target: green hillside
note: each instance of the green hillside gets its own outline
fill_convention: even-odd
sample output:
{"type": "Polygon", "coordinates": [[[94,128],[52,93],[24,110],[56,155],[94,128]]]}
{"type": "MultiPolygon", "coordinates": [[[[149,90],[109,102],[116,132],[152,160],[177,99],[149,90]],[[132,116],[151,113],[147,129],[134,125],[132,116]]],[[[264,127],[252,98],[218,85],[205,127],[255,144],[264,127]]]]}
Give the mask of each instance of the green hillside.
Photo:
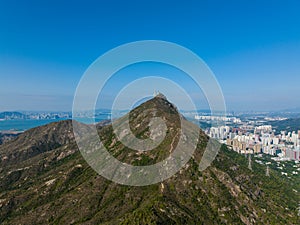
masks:
{"type": "MultiPolygon", "coordinates": [[[[207,169],[201,172],[198,167],[208,140],[207,136],[200,130],[199,141],[194,155],[182,169],[172,177],[160,183],[142,187],[120,185],[107,180],[96,173],[84,160],[77,148],[72,131],[72,121],[62,121],[26,131],[15,139],[0,146],[0,157],[1,161],[0,176],[0,224],[7,224],[219,224],[298,224],[297,209],[299,202],[299,195],[293,190],[300,190],[299,182],[291,183],[282,179],[277,171],[270,169],[270,177],[265,176],[265,167],[253,162],[252,171],[248,169],[248,160],[244,157],[223,147],[211,166],[207,169]]],[[[155,149],[142,154],[124,147],[116,138],[112,131],[112,125],[100,126],[98,130],[101,139],[106,146],[110,146],[111,153],[120,160],[135,165],[149,165],[159,161],[166,157],[173,151],[177,141],[180,117],[175,106],[161,98],[154,98],[142,104],[130,112],[131,129],[138,138],[145,138],[149,137],[148,123],[154,112],[166,121],[168,131],[165,140],[155,149]]],[[[184,121],[190,124],[191,129],[199,129],[194,124],[184,121]]]]}

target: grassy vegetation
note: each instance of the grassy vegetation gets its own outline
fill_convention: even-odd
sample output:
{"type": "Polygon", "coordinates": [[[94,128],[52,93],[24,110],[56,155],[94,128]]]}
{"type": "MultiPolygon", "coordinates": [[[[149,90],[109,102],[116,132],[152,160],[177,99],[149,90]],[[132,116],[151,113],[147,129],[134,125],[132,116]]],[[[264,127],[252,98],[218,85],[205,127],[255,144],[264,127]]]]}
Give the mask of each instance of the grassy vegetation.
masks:
{"type": "MultiPolygon", "coordinates": [[[[70,130],[69,124],[64,122],[50,125],[29,132],[22,135],[13,143],[0,147],[0,156],[9,155],[8,161],[0,170],[0,224],[7,224],[219,224],[298,224],[297,209],[299,201],[298,194],[292,189],[299,190],[299,180],[295,179],[291,182],[287,178],[283,178],[280,173],[275,167],[270,166],[270,177],[265,177],[265,166],[257,163],[253,159],[252,171],[248,169],[248,159],[241,155],[229,150],[224,145],[210,167],[201,172],[198,167],[208,139],[202,132],[198,133],[200,139],[193,157],[180,171],[170,178],[157,184],[143,187],[135,187],[116,184],[98,175],[89,167],[76,148],[76,144],[72,138],[64,141],[62,137],[67,138],[70,130]],[[21,158],[13,158],[13,152],[17,152],[15,156],[21,155],[21,158]],[[53,127],[59,133],[53,134],[53,127]],[[42,148],[48,142],[50,147],[42,148]],[[61,134],[61,138],[54,137],[61,134]]],[[[165,117],[168,130],[166,138],[157,148],[152,151],[141,154],[124,146],[116,138],[111,126],[107,126],[99,130],[101,139],[110,152],[121,161],[135,165],[148,165],[160,161],[169,155],[172,143],[176,146],[177,131],[179,127],[177,111],[162,99],[155,99],[142,105],[133,111],[131,117],[132,125],[131,129],[137,135],[147,137],[147,125],[155,110],[157,116],[165,117]]],[[[292,165],[285,166],[291,169],[292,165]]]]}

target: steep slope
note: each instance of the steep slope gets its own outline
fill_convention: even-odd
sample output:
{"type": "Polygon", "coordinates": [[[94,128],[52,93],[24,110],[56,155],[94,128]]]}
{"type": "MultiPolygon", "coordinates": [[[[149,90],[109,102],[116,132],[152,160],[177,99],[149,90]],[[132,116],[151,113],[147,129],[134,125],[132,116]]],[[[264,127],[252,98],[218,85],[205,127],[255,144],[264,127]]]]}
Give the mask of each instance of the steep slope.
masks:
{"type": "Polygon", "coordinates": [[[35,128],[31,129],[20,135],[13,141],[9,142],[5,145],[1,146],[0,156],[2,159],[1,166],[13,165],[18,162],[22,162],[23,161],[31,158],[38,154],[50,151],[64,145],[67,145],[74,137],[72,130],[72,120],[67,120],[65,121],[52,123],[48,125],[35,128]]]}
{"type": "MultiPolygon", "coordinates": [[[[300,198],[293,189],[299,190],[299,182],[290,184],[281,179],[276,171],[270,170],[270,177],[265,177],[265,168],[261,165],[253,163],[253,172],[247,168],[247,159],[223,147],[212,165],[203,172],[199,171],[198,166],[208,140],[204,133],[200,132],[198,145],[194,156],[179,172],[169,179],[157,184],[141,187],[135,187],[116,184],[100,176],[89,167],[81,155],[74,140],[71,121],[63,121],[30,130],[20,135],[17,139],[0,146],[1,167],[0,174],[0,224],[7,224],[243,224],[298,224],[297,209],[300,198]]],[[[107,125],[98,129],[100,137],[105,146],[109,147],[112,154],[120,160],[135,165],[149,165],[161,160],[172,152],[178,141],[179,115],[175,106],[162,98],[154,98],[131,111],[129,116],[131,129],[138,138],[146,138],[150,136],[148,125],[154,114],[164,119],[167,125],[167,134],[163,142],[152,151],[142,152],[131,150],[123,146],[112,131],[112,125],[107,125]]],[[[191,129],[197,129],[195,125],[190,123],[191,129]]]]}
{"type": "Polygon", "coordinates": [[[13,139],[17,137],[19,134],[13,133],[6,133],[8,132],[4,133],[0,132],[0,145],[3,144],[3,143],[13,139]]]}

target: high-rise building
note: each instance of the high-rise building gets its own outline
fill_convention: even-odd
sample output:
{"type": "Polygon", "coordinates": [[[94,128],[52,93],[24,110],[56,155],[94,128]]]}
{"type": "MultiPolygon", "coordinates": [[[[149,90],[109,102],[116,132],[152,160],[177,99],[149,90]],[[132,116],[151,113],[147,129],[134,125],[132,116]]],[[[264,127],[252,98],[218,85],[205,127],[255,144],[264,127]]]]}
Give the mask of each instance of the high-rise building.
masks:
{"type": "Polygon", "coordinates": [[[239,149],[241,153],[245,154],[246,152],[246,147],[247,147],[245,142],[239,142],[239,149]]]}
{"type": "Polygon", "coordinates": [[[279,138],[275,137],[273,139],[273,143],[274,145],[278,145],[279,143],[279,138]]]}
{"type": "Polygon", "coordinates": [[[236,139],[233,140],[233,145],[234,147],[238,147],[239,145],[239,141],[236,139]]]}
{"type": "Polygon", "coordinates": [[[229,134],[229,138],[232,139],[236,136],[236,134],[231,132],[229,134]]]}
{"type": "Polygon", "coordinates": [[[297,134],[293,132],[292,135],[291,141],[293,142],[296,147],[298,140],[298,134],[297,134]]]}
{"type": "Polygon", "coordinates": [[[226,144],[229,146],[232,146],[233,144],[233,140],[229,138],[226,140],[226,144]]]}
{"type": "Polygon", "coordinates": [[[292,159],[290,160],[295,160],[299,161],[300,159],[300,150],[298,149],[286,149],[286,157],[292,159]]]}
{"type": "Polygon", "coordinates": [[[254,153],[261,153],[262,147],[262,145],[260,144],[255,144],[253,148],[254,149],[254,153]]]}

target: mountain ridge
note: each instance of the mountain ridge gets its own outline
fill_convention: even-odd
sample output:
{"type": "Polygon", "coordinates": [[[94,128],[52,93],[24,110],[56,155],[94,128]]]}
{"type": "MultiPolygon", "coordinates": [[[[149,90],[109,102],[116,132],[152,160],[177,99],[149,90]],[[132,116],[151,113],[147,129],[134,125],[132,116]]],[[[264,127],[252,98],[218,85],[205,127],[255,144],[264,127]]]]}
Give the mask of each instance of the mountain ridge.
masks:
{"type": "MultiPolygon", "coordinates": [[[[14,140],[0,146],[1,167],[0,172],[0,223],[5,224],[143,224],[272,224],[296,224],[298,219],[297,214],[298,195],[292,190],[300,184],[289,184],[281,179],[278,171],[270,170],[270,177],[265,177],[265,167],[254,162],[252,166],[252,171],[248,169],[248,160],[223,146],[212,165],[203,171],[199,171],[199,164],[209,138],[199,130],[199,142],[194,155],[180,171],[170,178],[159,183],[141,187],[121,185],[108,180],[97,174],[86,162],[78,150],[72,131],[72,121],[62,121],[26,131],[14,140]]],[[[139,138],[144,139],[150,136],[148,124],[152,117],[152,112],[156,110],[158,116],[165,119],[169,132],[166,138],[156,150],[142,153],[128,149],[118,141],[112,131],[112,123],[98,128],[98,132],[102,141],[107,147],[111,146],[110,151],[119,160],[136,165],[147,165],[155,163],[166,157],[172,150],[171,142],[176,146],[176,129],[179,125],[177,119],[181,118],[174,106],[166,100],[155,98],[142,104],[130,112],[129,117],[132,132],[139,138]]]]}

